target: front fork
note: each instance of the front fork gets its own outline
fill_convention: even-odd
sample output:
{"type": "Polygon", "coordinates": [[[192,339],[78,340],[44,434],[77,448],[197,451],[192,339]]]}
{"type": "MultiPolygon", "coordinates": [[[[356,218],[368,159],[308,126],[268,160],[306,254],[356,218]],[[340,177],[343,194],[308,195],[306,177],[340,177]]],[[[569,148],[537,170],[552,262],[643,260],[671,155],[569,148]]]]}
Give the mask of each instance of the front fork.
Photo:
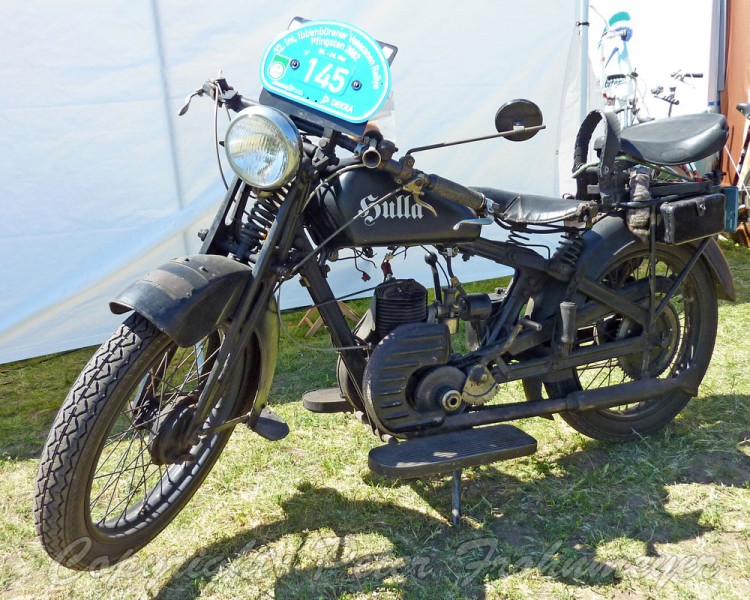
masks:
{"type": "MultiPolygon", "coordinates": [[[[216,360],[216,366],[212,369],[196,405],[190,428],[189,438],[196,439],[204,433],[201,429],[213,407],[224,392],[231,373],[270,301],[275,288],[290,272],[288,258],[292,249],[301,253],[304,258],[313,252],[313,248],[302,226],[302,214],[310,187],[311,176],[304,177],[304,167],[301,175],[282,203],[260,251],[253,269],[253,277],[242,292],[230,326],[216,360]]],[[[307,260],[299,269],[301,277],[330,332],[334,346],[342,348],[340,355],[360,396],[352,399],[354,408],[366,412],[362,400],[361,383],[366,364],[366,358],[339,307],[327,281],[322,266],[315,260],[307,260]]],[[[251,420],[258,417],[261,407],[254,406],[249,416],[251,420]]],[[[234,421],[224,425],[234,425],[234,421]]]]}
{"type": "MultiPolygon", "coordinates": [[[[271,300],[274,289],[284,275],[283,264],[292,247],[296,231],[300,224],[302,211],[310,185],[309,165],[303,164],[300,175],[282,203],[274,221],[268,231],[266,239],[257,255],[253,273],[239,299],[231,323],[212,369],[202,390],[192,417],[188,435],[189,439],[197,440],[202,434],[201,429],[212,409],[224,393],[232,372],[271,300]]],[[[258,412],[260,407],[253,407],[253,417],[258,412]]]]}

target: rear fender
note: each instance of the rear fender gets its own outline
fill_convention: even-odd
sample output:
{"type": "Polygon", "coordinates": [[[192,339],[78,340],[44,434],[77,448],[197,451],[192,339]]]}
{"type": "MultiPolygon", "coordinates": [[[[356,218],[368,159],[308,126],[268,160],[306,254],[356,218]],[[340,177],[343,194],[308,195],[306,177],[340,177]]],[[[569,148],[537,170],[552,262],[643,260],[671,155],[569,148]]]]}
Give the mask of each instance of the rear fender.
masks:
{"type": "MultiPolygon", "coordinates": [[[[618,256],[638,247],[647,247],[645,243],[631,233],[623,220],[618,217],[608,217],[601,220],[583,234],[584,247],[578,259],[578,276],[584,277],[592,281],[598,281],[618,256]]],[[[715,239],[710,239],[699,260],[708,268],[718,298],[734,301],[736,297],[734,282],[726,260],[715,239]]],[[[534,312],[531,318],[540,321],[559,318],[559,305],[567,292],[567,284],[562,282],[551,282],[545,288],[544,292],[534,298],[534,312]]],[[[529,380],[524,382],[528,399],[533,400],[538,399],[538,381],[529,380]]],[[[564,370],[554,374],[548,374],[542,379],[546,381],[569,377],[571,370],[564,370]]],[[[700,241],[684,244],[694,250],[699,245],[700,241]]]]}
{"type": "MultiPolygon", "coordinates": [[[[577,262],[579,275],[593,281],[597,281],[617,256],[644,244],[639,238],[632,234],[622,219],[618,217],[608,217],[601,220],[583,234],[584,246],[577,262]]],[[[727,262],[717,242],[711,238],[700,259],[708,268],[718,298],[733,301],[737,298],[732,276],[727,262]]],[[[540,322],[555,317],[559,312],[559,303],[564,300],[568,285],[564,282],[550,281],[543,291],[534,298],[534,311],[532,318],[540,322]]],[[[694,250],[700,241],[684,244],[694,250]]]]}
{"type": "MultiPolygon", "coordinates": [[[[632,234],[622,219],[617,217],[603,219],[597,223],[588,231],[584,235],[584,249],[578,261],[583,276],[595,281],[601,276],[611,262],[617,255],[643,243],[639,238],[632,234]]],[[[729,266],[717,242],[711,237],[700,259],[708,268],[718,298],[732,301],[736,300],[736,292],[729,266]]],[[[684,244],[690,248],[695,249],[700,244],[701,240],[684,244]]]]}

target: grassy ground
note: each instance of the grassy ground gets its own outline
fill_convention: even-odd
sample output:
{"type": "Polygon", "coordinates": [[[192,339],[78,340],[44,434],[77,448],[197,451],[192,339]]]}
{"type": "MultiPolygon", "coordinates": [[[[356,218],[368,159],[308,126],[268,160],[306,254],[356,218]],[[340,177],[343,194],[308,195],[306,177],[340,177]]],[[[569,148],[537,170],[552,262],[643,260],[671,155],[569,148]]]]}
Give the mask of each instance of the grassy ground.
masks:
{"type": "MultiPolygon", "coordinates": [[[[376,478],[367,470],[367,452],[379,442],[355,419],[346,415],[317,415],[306,412],[298,401],[305,390],[334,385],[334,353],[301,349],[285,340],[271,400],[292,431],[281,443],[265,442],[241,426],[212,474],[185,511],[147,548],[117,567],[96,574],[68,572],[49,561],[34,536],[31,509],[37,460],[47,429],[70,384],[91,354],[92,349],[0,367],[0,596],[10,598],[237,598],[663,598],[750,598],[750,385],[746,366],[750,357],[750,251],[726,245],[740,296],[738,304],[721,304],[719,339],[712,365],[700,392],[671,426],[658,435],[625,445],[605,445],[584,438],[559,421],[529,419],[520,425],[539,440],[539,452],[531,457],[465,471],[463,493],[465,523],[458,529],[449,527],[450,478],[437,477],[405,483],[376,478]]],[[[328,338],[321,333],[311,343],[322,347],[328,338]]],[[[292,331],[300,315],[285,317],[292,331]]],[[[514,386],[509,395],[519,398],[520,390],[514,386]]]]}

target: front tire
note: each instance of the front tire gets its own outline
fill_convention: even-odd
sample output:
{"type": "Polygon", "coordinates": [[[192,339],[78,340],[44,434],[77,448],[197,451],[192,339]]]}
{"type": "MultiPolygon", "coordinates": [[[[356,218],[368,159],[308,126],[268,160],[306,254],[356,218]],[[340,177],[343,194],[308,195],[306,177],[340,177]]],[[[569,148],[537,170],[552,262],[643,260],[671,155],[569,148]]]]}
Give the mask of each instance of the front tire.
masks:
{"type": "MultiPolygon", "coordinates": [[[[141,316],[134,314],[97,351],[72,387],[55,420],[43,450],[37,478],[34,510],[37,533],[47,553],[60,564],[76,570],[93,570],[110,566],[128,557],[152,540],[181,510],[207,476],[231,435],[231,429],[203,437],[196,445],[179,438],[180,427],[185,425],[224,339],[220,328],[192,348],[178,348],[170,338],[141,316]]],[[[214,426],[241,414],[248,391],[252,392],[252,348],[232,371],[226,392],[213,409],[206,424],[214,426]]]]}
{"type": "MultiPolygon", "coordinates": [[[[690,369],[700,382],[708,368],[715,343],[718,321],[717,299],[711,277],[703,261],[698,260],[656,322],[653,335],[655,343],[646,358],[641,352],[574,368],[569,379],[545,384],[549,397],[561,397],[578,390],[602,388],[648,377],[670,378],[690,369]],[[644,358],[648,368],[643,372],[644,358]]],[[[561,413],[561,417],[578,432],[594,439],[610,442],[621,442],[652,434],[660,430],[680,412],[691,398],[689,394],[678,391],[641,402],[607,409],[561,413]]],[[[648,248],[641,247],[618,258],[606,267],[599,280],[613,290],[648,277],[648,248]]],[[[577,332],[576,347],[582,347],[623,338],[640,333],[639,326],[618,314],[612,314],[577,332]]],[[[684,247],[656,244],[656,275],[671,283],[683,269],[692,255],[692,250],[684,247]]],[[[657,305],[664,295],[657,293],[657,305]]],[[[643,305],[647,306],[648,299],[644,298],[643,305]]]]}

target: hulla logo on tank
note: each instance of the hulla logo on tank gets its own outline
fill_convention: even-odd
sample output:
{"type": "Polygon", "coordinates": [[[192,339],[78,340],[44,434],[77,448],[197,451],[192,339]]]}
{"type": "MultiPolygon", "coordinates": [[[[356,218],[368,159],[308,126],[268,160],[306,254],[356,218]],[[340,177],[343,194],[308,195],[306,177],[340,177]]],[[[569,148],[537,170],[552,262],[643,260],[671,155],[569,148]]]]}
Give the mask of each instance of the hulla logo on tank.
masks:
{"type": "Polygon", "coordinates": [[[363,219],[366,225],[371,226],[379,219],[417,219],[421,220],[423,217],[423,207],[415,202],[411,195],[398,195],[392,200],[378,204],[374,204],[379,198],[375,195],[370,195],[360,200],[360,210],[365,211],[363,219]]]}

